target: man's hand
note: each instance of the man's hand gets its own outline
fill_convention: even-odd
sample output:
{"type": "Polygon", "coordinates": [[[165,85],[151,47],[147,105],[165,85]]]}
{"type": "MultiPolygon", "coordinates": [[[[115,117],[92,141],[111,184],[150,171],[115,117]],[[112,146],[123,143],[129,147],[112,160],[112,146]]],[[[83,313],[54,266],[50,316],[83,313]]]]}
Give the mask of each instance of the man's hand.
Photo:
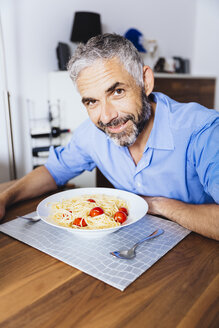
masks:
{"type": "Polygon", "coordinates": [[[0,222],[3,217],[4,217],[5,213],[5,204],[1,198],[0,199],[0,222]]]}
{"type": "Polygon", "coordinates": [[[143,197],[146,201],[148,204],[148,213],[154,215],[161,215],[163,214],[159,212],[159,201],[163,202],[162,201],[162,197],[155,197],[143,196],[143,197]]]}
{"type": "Polygon", "coordinates": [[[142,196],[147,202],[149,206],[148,214],[157,215],[163,216],[179,224],[188,229],[196,232],[210,238],[214,239],[219,240],[219,205],[215,204],[205,204],[197,205],[185,203],[181,201],[176,200],[162,197],[154,197],[142,196]]]}
{"type": "Polygon", "coordinates": [[[33,198],[53,190],[57,189],[56,183],[51,175],[45,166],[40,166],[42,167],[37,168],[19,180],[10,187],[0,194],[0,221],[4,217],[6,208],[11,205],[22,200],[33,198]]]}

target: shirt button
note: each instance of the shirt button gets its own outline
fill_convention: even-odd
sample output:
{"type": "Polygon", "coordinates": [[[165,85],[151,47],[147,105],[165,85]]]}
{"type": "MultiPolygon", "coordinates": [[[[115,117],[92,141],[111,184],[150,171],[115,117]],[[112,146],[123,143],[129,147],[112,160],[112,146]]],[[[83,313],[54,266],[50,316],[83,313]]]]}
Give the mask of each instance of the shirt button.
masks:
{"type": "Polygon", "coordinates": [[[139,183],[138,181],[137,186],[140,187],[141,185],[140,181],[139,183]]]}

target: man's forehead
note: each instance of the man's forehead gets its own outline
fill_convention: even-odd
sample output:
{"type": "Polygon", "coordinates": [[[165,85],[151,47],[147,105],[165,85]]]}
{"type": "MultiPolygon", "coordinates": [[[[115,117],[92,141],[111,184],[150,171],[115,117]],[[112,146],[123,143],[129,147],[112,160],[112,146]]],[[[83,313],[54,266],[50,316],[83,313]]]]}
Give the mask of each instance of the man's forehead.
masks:
{"type": "Polygon", "coordinates": [[[106,90],[114,84],[118,82],[129,85],[133,82],[133,78],[128,72],[117,58],[110,58],[112,59],[97,60],[89,66],[82,69],[76,81],[77,86],[80,92],[81,91],[87,88],[91,88],[97,86],[106,88],[106,90]]]}
{"type": "Polygon", "coordinates": [[[90,73],[92,75],[97,73],[101,73],[107,71],[113,73],[111,72],[119,73],[117,72],[122,73],[122,72],[128,75],[129,75],[128,71],[126,69],[123,64],[117,57],[113,57],[113,58],[104,59],[106,58],[101,59],[98,59],[84,67],[80,72],[76,81],[76,82],[82,78],[86,75],[90,73]]]}
{"type": "Polygon", "coordinates": [[[95,68],[97,66],[104,67],[108,65],[113,65],[118,66],[116,65],[122,66],[120,65],[124,66],[123,65],[119,58],[117,57],[113,57],[111,58],[99,58],[93,61],[92,63],[88,64],[87,68],[89,67],[93,67],[95,68]]]}

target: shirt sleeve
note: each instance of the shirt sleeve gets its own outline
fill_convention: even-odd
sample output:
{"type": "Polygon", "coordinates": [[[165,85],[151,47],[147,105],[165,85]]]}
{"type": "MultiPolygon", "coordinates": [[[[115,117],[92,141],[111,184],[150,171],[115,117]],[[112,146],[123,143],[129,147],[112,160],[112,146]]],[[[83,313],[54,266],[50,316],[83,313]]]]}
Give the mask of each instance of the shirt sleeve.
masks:
{"type": "Polygon", "coordinates": [[[191,146],[191,159],[195,167],[201,183],[203,185],[205,192],[213,198],[215,202],[219,204],[219,116],[212,123],[208,123],[200,130],[194,133],[192,137],[191,146]]]}
{"type": "Polygon", "coordinates": [[[50,147],[49,157],[45,166],[48,170],[54,179],[57,185],[62,185],[71,179],[81,174],[86,170],[91,171],[95,168],[96,165],[87,151],[90,150],[89,144],[87,144],[88,140],[85,140],[83,133],[84,127],[83,125],[82,127],[76,130],[71,140],[65,147],[61,146],[54,148],[55,147],[50,147]]]}

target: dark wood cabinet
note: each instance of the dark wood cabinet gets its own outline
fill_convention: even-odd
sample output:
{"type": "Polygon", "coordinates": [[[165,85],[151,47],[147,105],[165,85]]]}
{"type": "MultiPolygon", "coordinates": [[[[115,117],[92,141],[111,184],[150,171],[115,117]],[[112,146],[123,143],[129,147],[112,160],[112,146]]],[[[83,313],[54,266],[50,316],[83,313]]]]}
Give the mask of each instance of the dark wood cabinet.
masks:
{"type": "Polygon", "coordinates": [[[162,78],[162,74],[156,75],[155,73],[155,80],[154,91],[163,93],[177,101],[182,102],[197,102],[206,107],[213,109],[214,107],[215,92],[216,80],[215,78],[210,78],[188,77],[177,77],[175,75],[168,77],[166,73],[162,78]]]}

